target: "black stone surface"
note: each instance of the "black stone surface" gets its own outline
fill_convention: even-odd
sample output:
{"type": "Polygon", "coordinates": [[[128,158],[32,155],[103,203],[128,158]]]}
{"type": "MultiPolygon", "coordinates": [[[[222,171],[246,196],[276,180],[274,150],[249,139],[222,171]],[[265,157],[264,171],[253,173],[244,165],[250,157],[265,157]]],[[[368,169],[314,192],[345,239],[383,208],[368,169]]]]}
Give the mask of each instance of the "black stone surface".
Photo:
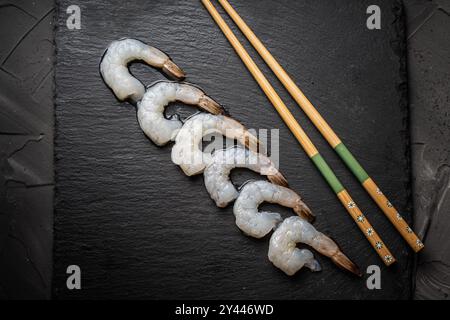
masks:
{"type": "Polygon", "coordinates": [[[53,109],[53,75],[54,59],[53,32],[54,4],[53,0],[32,1],[24,0],[0,1],[0,198],[0,299],[49,299],[51,295],[53,216],[53,109]]]}
{"type": "MultiPolygon", "coordinates": [[[[199,1],[79,1],[82,12],[82,30],[68,30],[65,24],[67,7],[73,2],[58,1],[56,128],[56,191],[54,293],[56,298],[160,298],[373,299],[377,298],[398,299],[410,297],[410,252],[401,238],[284,90],[260,59],[255,59],[272,81],[296,117],[353,195],[398,260],[397,265],[386,269],[287,129],[199,1]],[[99,77],[98,64],[104,50],[110,42],[121,37],[135,37],[165,50],[188,74],[188,81],[199,85],[226,107],[232,116],[251,128],[280,128],[280,167],[293,189],[301,193],[317,217],[316,227],[334,238],[363,271],[371,264],[380,265],[382,270],[382,290],[367,290],[365,277],[358,279],[338,269],[327,259],[318,255],[324,271],[314,274],[304,270],[293,277],[287,277],[267,260],[268,239],[256,240],[244,236],[235,226],[231,208],[222,210],[215,207],[206,192],[201,177],[187,178],[170,160],[170,146],[160,149],[147,140],[137,125],[134,107],[124,103],[118,103],[99,77]],[[82,272],[82,290],[66,290],[66,267],[73,264],[80,265],[82,272]]],[[[382,30],[372,32],[366,28],[366,9],[371,1],[232,1],[236,9],[284,66],[406,218],[411,216],[403,16],[400,1],[378,0],[382,12],[382,30]]],[[[158,72],[140,64],[131,66],[135,75],[147,84],[164,77],[158,72]]],[[[239,171],[233,176],[240,182],[248,176],[239,171]]],[[[280,209],[285,217],[292,212],[280,209]]]]}
{"type": "Polygon", "coordinates": [[[412,145],[414,205],[415,211],[415,228],[423,239],[427,249],[419,255],[417,265],[415,299],[450,299],[450,217],[448,213],[450,209],[450,151],[449,147],[450,123],[449,111],[450,107],[449,89],[450,85],[450,39],[448,35],[450,31],[450,2],[445,0],[424,1],[420,0],[408,0],[406,4],[408,19],[408,47],[409,97],[411,113],[411,139],[412,145]]]}

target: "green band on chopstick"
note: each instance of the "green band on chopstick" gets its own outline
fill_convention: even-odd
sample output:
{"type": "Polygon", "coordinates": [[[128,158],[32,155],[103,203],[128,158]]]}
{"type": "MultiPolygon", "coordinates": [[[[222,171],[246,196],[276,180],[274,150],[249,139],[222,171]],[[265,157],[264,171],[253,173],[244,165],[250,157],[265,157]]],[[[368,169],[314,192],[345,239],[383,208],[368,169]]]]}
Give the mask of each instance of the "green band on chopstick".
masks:
{"type": "Polygon", "coordinates": [[[326,180],[336,194],[337,194],[343,190],[344,190],[344,188],[340,182],[331,169],[319,153],[318,153],[312,157],[311,158],[314,163],[326,180]]]}
{"type": "Polygon", "coordinates": [[[343,143],[341,143],[335,147],[336,152],[338,153],[341,158],[356,177],[362,183],[369,178],[368,174],[366,172],[343,143]]]}

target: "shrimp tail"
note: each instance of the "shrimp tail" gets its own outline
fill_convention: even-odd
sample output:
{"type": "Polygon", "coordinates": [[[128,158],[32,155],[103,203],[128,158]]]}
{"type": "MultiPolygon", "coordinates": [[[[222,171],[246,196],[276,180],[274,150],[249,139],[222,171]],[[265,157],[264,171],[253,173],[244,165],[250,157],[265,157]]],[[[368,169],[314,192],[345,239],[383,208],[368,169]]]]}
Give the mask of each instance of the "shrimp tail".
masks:
{"type": "Polygon", "coordinates": [[[329,237],[320,232],[320,235],[315,238],[319,241],[312,247],[322,254],[328,257],[339,267],[343,269],[347,270],[360,277],[362,276],[360,271],[356,264],[351,261],[341,250],[337,244],[329,237]]]}
{"type": "Polygon", "coordinates": [[[212,114],[218,115],[219,114],[225,114],[225,111],[223,107],[218,103],[207,95],[204,95],[200,98],[199,103],[199,107],[208,112],[212,114]]]}
{"type": "Polygon", "coordinates": [[[178,80],[180,80],[184,79],[186,75],[184,71],[177,65],[171,60],[169,58],[163,65],[162,70],[165,74],[178,80]]]}
{"type": "Polygon", "coordinates": [[[288,187],[288,183],[285,177],[279,172],[276,173],[272,175],[268,175],[267,177],[269,181],[280,186],[287,187],[288,187]]]}
{"type": "Polygon", "coordinates": [[[345,255],[341,252],[337,252],[336,254],[331,257],[330,257],[333,262],[334,263],[341,268],[347,270],[360,277],[362,276],[362,274],[357,266],[345,255]]]}
{"type": "Polygon", "coordinates": [[[299,200],[299,202],[293,209],[297,214],[299,216],[305,219],[309,222],[313,222],[315,220],[315,216],[309,208],[303,201],[299,200]]]}

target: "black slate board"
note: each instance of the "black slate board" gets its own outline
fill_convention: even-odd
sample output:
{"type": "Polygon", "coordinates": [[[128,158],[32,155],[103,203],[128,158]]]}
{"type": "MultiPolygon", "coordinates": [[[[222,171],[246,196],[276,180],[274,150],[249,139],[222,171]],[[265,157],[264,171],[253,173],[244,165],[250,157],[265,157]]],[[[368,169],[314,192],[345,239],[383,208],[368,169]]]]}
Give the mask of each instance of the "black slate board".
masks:
{"type": "MultiPolygon", "coordinates": [[[[281,120],[199,1],[79,1],[82,15],[82,30],[67,30],[66,25],[66,8],[73,2],[60,0],[57,23],[56,108],[56,186],[54,294],[58,298],[182,298],[343,299],[408,298],[410,294],[410,251],[390,224],[247,43],[246,47],[273,83],[284,100],[364,211],[398,260],[395,266],[385,268],[281,120]],[[280,128],[280,167],[293,189],[301,193],[317,216],[316,227],[334,238],[363,271],[371,264],[380,265],[382,270],[382,290],[367,290],[366,275],[359,279],[336,268],[327,258],[317,255],[324,268],[319,274],[303,270],[293,277],[287,277],[267,260],[268,239],[257,240],[244,236],[235,225],[231,208],[217,209],[206,193],[201,177],[187,178],[170,160],[170,146],[158,148],[147,139],[138,127],[134,107],[116,100],[99,75],[98,64],[104,50],[111,41],[123,37],[136,37],[163,50],[188,72],[188,81],[199,85],[226,107],[232,116],[252,128],[280,128]],[[80,265],[82,272],[82,290],[67,290],[66,285],[66,267],[73,264],[80,265]]],[[[407,111],[402,7],[399,1],[377,0],[382,12],[382,30],[369,31],[366,27],[366,8],[373,2],[364,0],[340,1],[237,1],[231,3],[288,71],[398,208],[410,219],[407,111]]],[[[131,70],[146,84],[165,77],[159,72],[140,64],[134,64],[131,70]]],[[[250,176],[240,171],[232,176],[241,182],[250,176]]],[[[277,208],[285,217],[293,213],[277,208]]]]}

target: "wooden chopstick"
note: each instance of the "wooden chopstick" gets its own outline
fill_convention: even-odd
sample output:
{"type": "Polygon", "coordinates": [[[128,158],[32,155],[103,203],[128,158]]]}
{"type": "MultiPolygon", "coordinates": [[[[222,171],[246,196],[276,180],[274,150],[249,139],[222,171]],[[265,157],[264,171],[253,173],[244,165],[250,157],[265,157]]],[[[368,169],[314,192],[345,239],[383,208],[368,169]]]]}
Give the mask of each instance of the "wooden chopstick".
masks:
{"type": "Polygon", "coordinates": [[[342,204],[378,254],[386,265],[394,263],[395,259],[389,250],[375,231],[368,220],[363,214],[345,189],[332,170],[325,161],[309,138],[295,119],[274,89],[252,59],[223,19],[209,0],[202,0],[203,4],[235,50],[243,62],[275,108],[307,154],[333,190],[342,204]]]}
{"type": "Polygon", "coordinates": [[[421,241],[383,193],[362,167],[349,150],[345,146],[337,135],[286,72],[232,7],[227,0],[218,0],[228,14],[281,82],[313,123],[355,176],[390,221],[415,252],[420,251],[424,246],[421,241]]]}

